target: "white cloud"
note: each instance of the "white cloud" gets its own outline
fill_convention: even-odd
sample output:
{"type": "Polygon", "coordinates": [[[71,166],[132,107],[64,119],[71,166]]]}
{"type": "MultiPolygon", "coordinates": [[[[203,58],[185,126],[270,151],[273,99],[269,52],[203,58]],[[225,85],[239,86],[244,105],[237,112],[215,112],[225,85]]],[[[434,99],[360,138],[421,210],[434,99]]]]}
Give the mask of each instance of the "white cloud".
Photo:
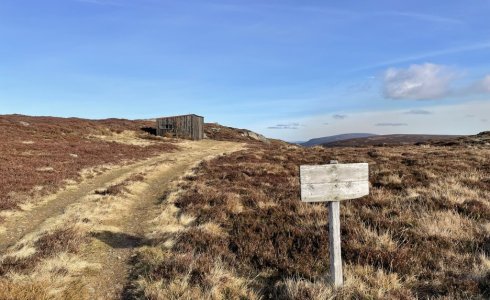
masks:
{"type": "Polygon", "coordinates": [[[402,126],[408,126],[408,124],[406,123],[401,123],[397,122],[399,123],[389,122],[385,122],[383,123],[376,123],[375,126],[389,126],[393,127],[402,126]]]}
{"type": "Polygon", "coordinates": [[[487,75],[481,80],[476,83],[474,87],[476,92],[490,93],[490,75],[487,75]]]}
{"type": "Polygon", "coordinates": [[[384,75],[383,90],[385,98],[396,99],[412,99],[417,100],[436,99],[448,96],[451,92],[451,84],[455,77],[455,73],[445,66],[428,63],[419,65],[415,64],[405,69],[389,68],[384,75]]]}
{"type": "MultiPolygon", "coordinates": [[[[407,68],[390,68],[385,71],[383,78],[383,93],[385,98],[394,99],[429,100],[450,97],[463,97],[472,95],[490,93],[490,75],[486,75],[483,79],[471,82],[463,86],[458,86],[456,80],[464,72],[455,70],[446,66],[429,63],[417,64],[412,65],[407,68]]],[[[417,114],[417,112],[409,112],[413,114],[417,114]]]]}
{"type": "Polygon", "coordinates": [[[334,114],[332,117],[335,119],[340,120],[347,118],[347,115],[338,114],[334,114]]]}
{"type": "Polygon", "coordinates": [[[267,129],[297,129],[301,126],[303,126],[299,123],[288,123],[286,124],[279,124],[272,126],[267,127],[267,129]]]}

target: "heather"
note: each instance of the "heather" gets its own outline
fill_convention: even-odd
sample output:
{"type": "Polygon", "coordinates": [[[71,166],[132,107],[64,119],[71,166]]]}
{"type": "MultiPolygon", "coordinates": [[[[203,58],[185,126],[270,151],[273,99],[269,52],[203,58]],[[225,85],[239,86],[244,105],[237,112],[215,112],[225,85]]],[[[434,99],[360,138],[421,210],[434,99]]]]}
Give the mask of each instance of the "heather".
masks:
{"type": "Polygon", "coordinates": [[[145,131],[153,122],[116,119],[98,120],[88,120],[72,118],[67,119],[48,117],[32,117],[17,115],[0,116],[0,210],[19,208],[19,204],[32,200],[33,196],[45,195],[53,192],[65,184],[67,180],[80,180],[80,172],[85,169],[111,164],[117,164],[137,160],[178,149],[176,145],[153,136],[145,131]]]}
{"type": "Polygon", "coordinates": [[[167,197],[162,208],[166,221],[159,224],[152,235],[154,246],[139,250],[134,276],[139,279],[134,294],[151,299],[176,299],[180,297],[218,299],[260,298],[265,299],[324,299],[332,297],[339,299],[485,299],[490,297],[490,149],[485,146],[410,146],[343,148],[304,148],[276,142],[269,145],[250,145],[249,149],[204,162],[180,183],[179,191],[167,197]],[[345,278],[345,288],[334,291],[326,281],[328,274],[328,236],[327,210],[325,205],[300,203],[299,194],[298,166],[302,164],[322,164],[332,159],[342,162],[369,162],[370,168],[371,195],[361,199],[346,201],[341,204],[342,243],[345,278]],[[181,218],[191,220],[183,226],[181,218]]]}

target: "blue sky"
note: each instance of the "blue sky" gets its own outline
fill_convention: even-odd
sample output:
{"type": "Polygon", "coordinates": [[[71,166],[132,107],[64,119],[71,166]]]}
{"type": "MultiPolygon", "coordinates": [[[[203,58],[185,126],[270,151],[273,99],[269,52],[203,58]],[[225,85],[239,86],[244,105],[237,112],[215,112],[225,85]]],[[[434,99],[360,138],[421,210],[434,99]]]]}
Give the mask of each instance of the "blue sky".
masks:
{"type": "Polygon", "coordinates": [[[89,118],[123,117],[128,118],[151,118],[157,116],[191,113],[201,114],[209,121],[258,131],[268,136],[290,140],[302,140],[314,137],[348,132],[472,134],[490,128],[490,1],[366,1],[249,1],[77,0],[1,0],[0,5],[0,114],[18,113],[36,115],[73,116],[89,118]]]}

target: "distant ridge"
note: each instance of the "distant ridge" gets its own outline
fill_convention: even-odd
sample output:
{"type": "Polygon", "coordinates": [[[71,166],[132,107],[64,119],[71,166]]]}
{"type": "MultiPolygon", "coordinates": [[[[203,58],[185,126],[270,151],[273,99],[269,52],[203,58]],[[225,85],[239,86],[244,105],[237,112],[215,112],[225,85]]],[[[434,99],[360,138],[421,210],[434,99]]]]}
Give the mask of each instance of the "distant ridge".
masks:
{"type": "Polygon", "coordinates": [[[313,147],[313,146],[325,144],[334,142],[347,140],[359,138],[364,138],[373,136],[377,136],[375,134],[365,133],[349,133],[345,134],[342,134],[336,135],[317,138],[311,139],[307,142],[301,143],[302,146],[309,147],[313,147]]]}
{"type": "Polygon", "coordinates": [[[322,146],[327,147],[351,147],[374,146],[390,146],[411,145],[427,143],[445,143],[452,142],[461,137],[460,135],[436,135],[414,134],[392,134],[388,135],[378,135],[365,137],[361,138],[357,138],[327,142],[322,144],[322,146]]]}

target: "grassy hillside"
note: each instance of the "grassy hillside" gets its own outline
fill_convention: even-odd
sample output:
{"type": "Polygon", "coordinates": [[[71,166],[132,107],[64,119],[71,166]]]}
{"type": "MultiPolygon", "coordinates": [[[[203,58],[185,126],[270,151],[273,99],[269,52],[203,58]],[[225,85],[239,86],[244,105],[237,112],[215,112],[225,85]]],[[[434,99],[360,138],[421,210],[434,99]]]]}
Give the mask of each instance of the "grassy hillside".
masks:
{"type": "Polygon", "coordinates": [[[179,148],[170,141],[160,139],[143,131],[154,125],[153,122],[121,120],[123,119],[89,120],[72,118],[34,117],[18,115],[2,115],[0,119],[0,182],[0,210],[15,209],[20,204],[40,195],[44,195],[52,192],[70,180],[78,179],[82,170],[107,164],[118,163],[125,161],[132,161],[165,152],[173,151],[179,148]]]}
{"type": "Polygon", "coordinates": [[[384,148],[303,148],[275,142],[269,145],[250,145],[249,149],[203,163],[181,182],[175,192],[166,196],[162,206],[162,213],[147,236],[152,244],[139,250],[134,260],[133,281],[128,287],[128,293],[136,298],[163,299],[327,299],[333,297],[340,299],[488,299],[490,295],[490,152],[489,146],[471,147],[408,146],[384,148]],[[345,281],[345,288],[333,291],[325,281],[328,270],[328,254],[327,212],[325,204],[303,204],[299,198],[298,165],[303,164],[322,164],[332,159],[346,162],[368,162],[370,166],[371,195],[360,199],[343,202],[341,206],[342,241],[345,281]]]}

